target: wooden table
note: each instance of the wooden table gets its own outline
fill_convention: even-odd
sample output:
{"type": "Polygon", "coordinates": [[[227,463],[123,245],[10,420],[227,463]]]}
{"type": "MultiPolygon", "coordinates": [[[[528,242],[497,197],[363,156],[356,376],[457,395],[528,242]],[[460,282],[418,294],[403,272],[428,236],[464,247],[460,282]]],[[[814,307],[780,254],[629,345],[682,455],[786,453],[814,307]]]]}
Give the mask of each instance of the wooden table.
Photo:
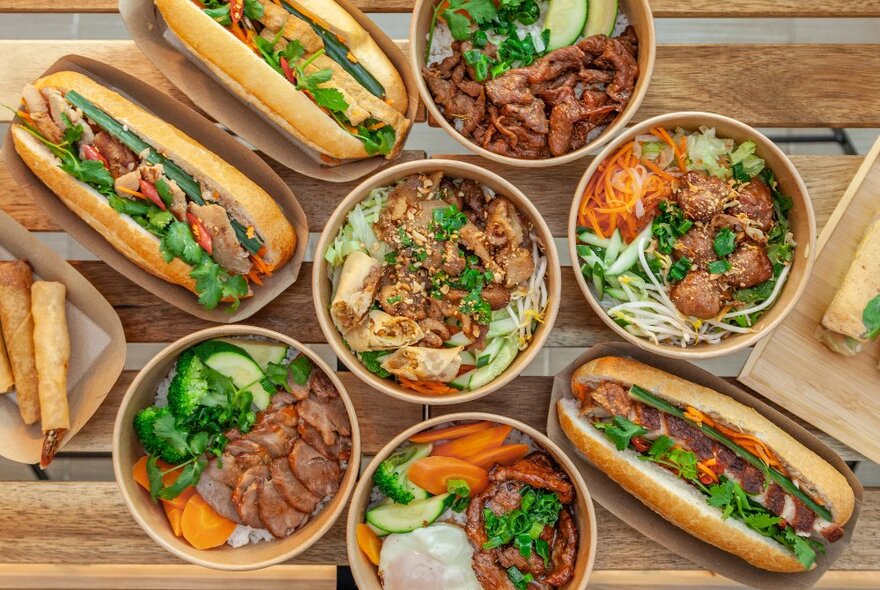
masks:
{"type": "MultiPolygon", "coordinates": [[[[336,588],[337,565],[346,563],[343,517],[322,540],[293,562],[252,573],[222,574],[182,563],[152,542],[128,515],[113,482],[0,482],[0,588],[270,588],[281,587],[336,588]]],[[[722,113],[760,127],[880,127],[880,45],[661,45],[650,90],[635,120],[674,110],[704,110],[722,113]]],[[[592,588],[624,588],[735,587],[730,581],[705,571],[645,538],[597,506],[600,538],[592,588]]],[[[344,372],[342,377],[355,402],[361,426],[365,458],[376,452],[391,436],[427,415],[467,409],[501,412],[541,428],[548,410],[551,377],[520,377],[501,392],[462,407],[427,409],[387,399],[344,372]]],[[[186,101],[129,41],[14,41],[0,41],[0,104],[17,104],[21,87],[62,55],[75,52],[121,68],[186,101]]],[[[73,261],[74,265],[102,292],[121,316],[129,344],[166,343],[209,325],[173,308],[120,276],[101,261],[73,261]]],[[[879,17],[880,0],[832,0],[822,3],[799,0],[739,0],[730,4],[697,0],[651,0],[655,17],[879,17]]],[[[860,523],[848,551],[818,586],[822,588],[880,588],[880,489],[868,489],[860,523]]],[[[533,172],[504,167],[473,156],[454,156],[502,173],[535,201],[556,236],[564,239],[567,214],[573,191],[588,160],[551,170],[543,180],[533,172]]],[[[561,312],[547,346],[566,353],[615,338],[583,301],[570,270],[565,268],[561,312]]],[[[300,281],[249,321],[311,343],[324,342],[314,314],[309,285],[311,263],[304,264],[300,281]]],[[[855,156],[798,156],[792,158],[809,188],[821,229],[862,160],[855,156]]],[[[64,451],[109,458],[113,420],[121,397],[136,372],[126,371],[93,419],[64,451]]],[[[306,211],[312,233],[320,231],[337,202],[354,186],[320,183],[275,166],[279,174],[290,184],[306,211]]],[[[0,165],[0,206],[33,232],[62,231],[27,199],[0,165]]],[[[116,12],[115,0],[3,0],[0,13],[116,12]]],[[[413,0],[355,0],[367,12],[408,12],[413,0]]],[[[857,453],[820,432],[816,432],[849,462],[862,459],[857,453]]],[[[737,358],[710,366],[728,378],[738,373],[737,358]]],[[[408,151],[405,159],[425,158],[425,153],[408,151]]],[[[0,122],[8,122],[9,112],[0,109],[0,122]]]]}

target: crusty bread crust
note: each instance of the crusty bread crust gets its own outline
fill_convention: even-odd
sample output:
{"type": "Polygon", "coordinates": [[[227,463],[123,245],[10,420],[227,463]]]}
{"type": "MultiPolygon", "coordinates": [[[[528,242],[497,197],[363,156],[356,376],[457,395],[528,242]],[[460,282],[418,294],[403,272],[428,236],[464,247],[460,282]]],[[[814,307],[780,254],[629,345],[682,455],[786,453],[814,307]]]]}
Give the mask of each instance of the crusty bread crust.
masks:
{"type": "MultiPolygon", "coordinates": [[[[237,40],[220,25],[205,14],[190,0],[154,0],[168,26],[191,52],[199,57],[212,72],[235,93],[254,106],[271,121],[307,147],[335,160],[342,161],[369,157],[362,142],[345,131],[302,92],[297,90],[244,44],[237,40]]],[[[349,46],[353,53],[370,68],[371,73],[385,85],[387,97],[403,94],[403,112],[406,111],[407,94],[399,74],[375,43],[347,12],[331,2],[326,3],[340,9],[361,33],[358,37],[361,46],[349,46]]],[[[396,121],[386,121],[395,126],[399,143],[389,156],[397,155],[402,145],[401,138],[410,122],[401,117],[396,121]]]]}
{"type": "Polygon", "coordinates": [[[58,161],[45,145],[16,124],[11,130],[16,151],[25,163],[43,183],[59,197],[65,205],[105,238],[110,244],[130,260],[146,271],[166,281],[182,286],[195,293],[195,282],[189,276],[191,267],[177,258],[166,264],[159,249],[159,240],[130,218],[115,211],[104,197],[92,188],[61,169],[58,161]]]}
{"type": "Polygon", "coordinates": [[[408,105],[408,96],[401,75],[375,41],[341,5],[327,0],[290,0],[291,4],[305,14],[317,16],[333,32],[340,36],[355,57],[385,88],[387,102],[396,110],[402,114],[406,113],[408,105]]]}
{"type": "Polygon", "coordinates": [[[234,167],[170,124],[147,112],[120,95],[79,73],[63,71],[44,77],[34,83],[39,88],[54,87],[65,93],[69,90],[76,90],[98,107],[122,123],[197,179],[202,180],[225,199],[237,205],[236,211],[247,217],[238,219],[245,224],[252,224],[266,245],[266,252],[263,258],[270,270],[280,267],[290,259],[295,249],[297,237],[294,230],[278,205],[263,189],[234,167]]]}
{"type": "Polygon", "coordinates": [[[691,406],[724,425],[756,437],[768,445],[791,474],[806,485],[802,488],[830,509],[835,524],[842,526],[850,519],[854,508],[855,496],[845,477],[826,461],[807,448],[755,410],[715,391],[628,358],[620,357],[602,357],[588,362],[573,373],[572,380],[588,384],[594,384],[604,380],[612,380],[627,384],[635,384],[681,408],[691,406]]]}
{"type": "Polygon", "coordinates": [[[557,401],[557,412],[562,429],[575,447],[592,463],[660,516],[699,539],[737,556],[757,567],[774,572],[801,572],[805,570],[792,553],[780,544],[749,529],[742,523],[732,518],[724,520],[717,508],[708,505],[700,492],[661,467],[638,460],[636,453],[630,450],[618,451],[601,433],[580,416],[577,402],[569,398],[557,401]]]}

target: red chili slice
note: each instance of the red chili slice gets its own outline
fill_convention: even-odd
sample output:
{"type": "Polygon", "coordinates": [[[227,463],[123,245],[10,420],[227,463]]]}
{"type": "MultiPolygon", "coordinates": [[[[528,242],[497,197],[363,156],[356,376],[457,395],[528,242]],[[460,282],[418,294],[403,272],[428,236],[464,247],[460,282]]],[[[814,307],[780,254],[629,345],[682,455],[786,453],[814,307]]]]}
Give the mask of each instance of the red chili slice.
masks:
{"type": "Polygon", "coordinates": [[[292,83],[295,84],[296,80],[294,73],[292,71],[286,58],[281,57],[279,61],[286,78],[292,83]]]}
{"type": "Polygon", "coordinates": [[[243,16],[244,10],[244,4],[245,0],[230,0],[229,4],[230,12],[230,17],[233,24],[239,23],[243,16]]]}
{"type": "Polygon", "coordinates": [[[701,472],[698,478],[700,482],[701,482],[706,485],[710,484],[715,483],[715,479],[711,476],[705,473],[701,472]]]}
{"type": "Polygon", "coordinates": [[[650,449],[651,445],[645,438],[641,437],[635,437],[631,439],[632,446],[639,452],[646,452],[650,449]]]}
{"type": "Polygon", "coordinates": [[[140,178],[139,183],[141,193],[164,211],[168,210],[164,202],[163,202],[154,185],[148,181],[140,178]]]}
{"type": "Polygon", "coordinates": [[[197,242],[208,254],[212,254],[212,239],[199,219],[191,213],[187,213],[186,216],[192,229],[197,242]]]}
{"type": "Polygon", "coordinates": [[[83,144],[81,147],[82,154],[85,159],[89,160],[100,161],[109,171],[109,164],[105,157],[94,147],[90,145],[83,144]]]}

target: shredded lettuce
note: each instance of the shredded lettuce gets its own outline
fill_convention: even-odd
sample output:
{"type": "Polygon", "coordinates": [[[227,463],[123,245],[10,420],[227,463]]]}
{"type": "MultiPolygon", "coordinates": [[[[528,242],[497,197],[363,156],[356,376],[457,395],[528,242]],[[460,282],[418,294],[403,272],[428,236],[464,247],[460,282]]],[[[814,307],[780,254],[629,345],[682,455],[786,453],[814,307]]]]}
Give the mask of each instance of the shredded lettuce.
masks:
{"type": "Polygon", "coordinates": [[[373,224],[377,221],[382,210],[385,206],[391,187],[384,187],[372,190],[367,199],[356,205],[349,213],[345,224],[341,229],[325,254],[325,260],[333,267],[341,266],[348,255],[359,250],[380,259],[386,254],[387,246],[379,241],[373,229],[373,224]]]}
{"type": "Polygon", "coordinates": [[[691,168],[705,171],[714,176],[727,179],[732,175],[726,158],[735,145],[732,139],[721,139],[716,136],[714,128],[701,127],[699,133],[692,134],[688,137],[687,146],[688,158],[691,163],[691,168]]]}
{"type": "Polygon", "coordinates": [[[737,147],[734,151],[730,153],[730,163],[733,165],[741,164],[743,172],[749,175],[749,177],[753,177],[760,173],[763,169],[765,164],[764,160],[754,154],[756,144],[752,141],[745,141],[737,147]]]}

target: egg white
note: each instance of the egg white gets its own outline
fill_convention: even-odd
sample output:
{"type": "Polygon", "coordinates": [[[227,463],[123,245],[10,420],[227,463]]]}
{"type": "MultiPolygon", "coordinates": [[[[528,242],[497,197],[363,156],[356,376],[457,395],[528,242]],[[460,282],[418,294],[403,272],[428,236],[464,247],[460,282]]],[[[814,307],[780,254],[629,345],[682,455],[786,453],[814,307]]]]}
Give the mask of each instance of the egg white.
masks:
{"type": "Polygon", "coordinates": [[[472,568],[473,549],[464,531],[458,526],[442,523],[436,523],[404,534],[392,534],[385,538],[380,554],[379,573],[385,590],[411,590],[415,588],[438,590],[482,590],[472,568]]]}

